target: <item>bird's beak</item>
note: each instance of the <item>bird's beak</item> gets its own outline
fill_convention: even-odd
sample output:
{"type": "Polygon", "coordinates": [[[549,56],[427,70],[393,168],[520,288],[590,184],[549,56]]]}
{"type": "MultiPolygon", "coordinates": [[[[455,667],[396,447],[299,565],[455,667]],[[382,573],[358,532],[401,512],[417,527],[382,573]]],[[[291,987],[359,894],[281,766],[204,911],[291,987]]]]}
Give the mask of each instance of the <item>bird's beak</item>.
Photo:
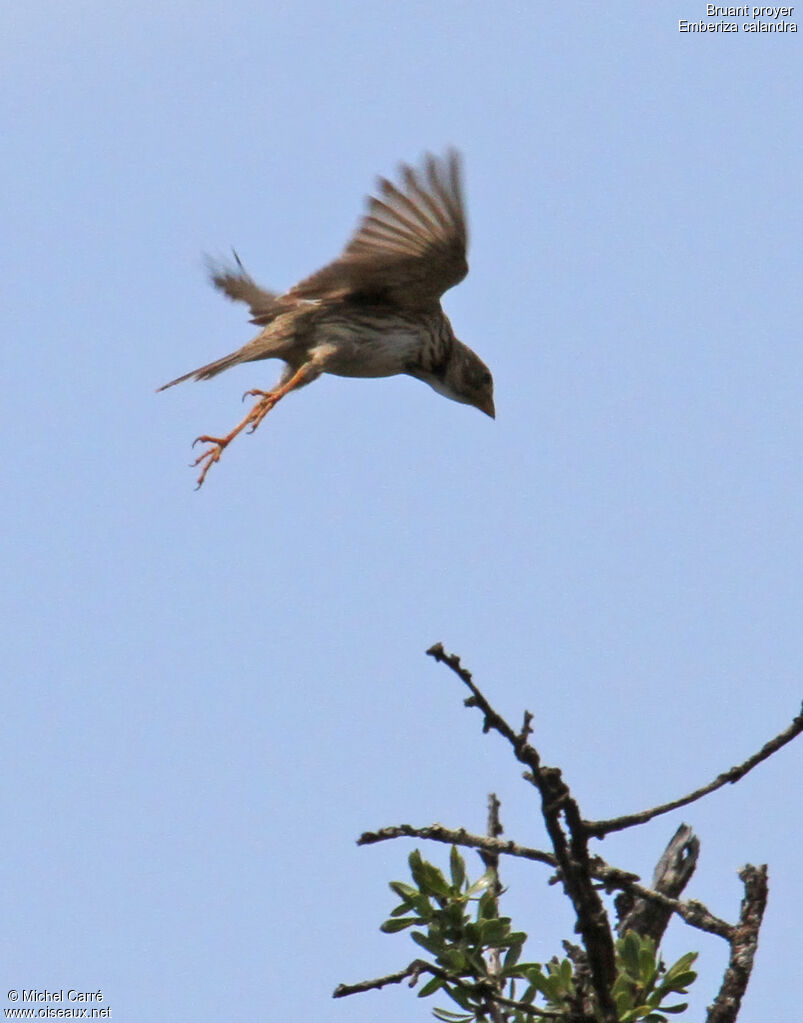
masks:
{"type": "Polygon", "coordinates": [[[476,404],[476,407],[493,419],[495,419],[495,408],[493,399],[490,395],[487,399],[476,404]]]}

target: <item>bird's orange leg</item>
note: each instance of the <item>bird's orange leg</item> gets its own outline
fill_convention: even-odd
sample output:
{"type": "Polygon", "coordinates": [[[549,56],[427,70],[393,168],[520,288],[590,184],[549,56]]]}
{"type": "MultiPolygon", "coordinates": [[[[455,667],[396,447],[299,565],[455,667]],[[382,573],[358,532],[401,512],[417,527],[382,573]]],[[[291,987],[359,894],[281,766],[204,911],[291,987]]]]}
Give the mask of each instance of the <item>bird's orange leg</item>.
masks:
{"type": "Polygon", "coordinates": [[[212,445],[192,463],[192,467],[201,466],[201,471],[197,481],[197,490],[201,487],[211,466],[219,460],[223,451],[233,439],[243,431],[246,427],[250,427],[249,432],[254,432],[268,413],[286,394],[308,382],[309,378],[318,372],[308,363],[298,369],[287,382],[274,390],[267,392],[256,389],[247,391],[244,396],[260,396],[260,399],[238,425],[224,437],[215,437],[208,435],[201,435],[193,442],[193,446],[199,442],[212,445]]]}

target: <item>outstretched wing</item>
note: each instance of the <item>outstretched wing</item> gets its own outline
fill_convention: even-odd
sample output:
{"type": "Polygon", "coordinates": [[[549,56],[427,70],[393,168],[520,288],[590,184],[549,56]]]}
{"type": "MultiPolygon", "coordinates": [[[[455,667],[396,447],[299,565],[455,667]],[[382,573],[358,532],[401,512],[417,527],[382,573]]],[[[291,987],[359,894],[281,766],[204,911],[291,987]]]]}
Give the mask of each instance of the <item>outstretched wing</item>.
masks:
{"type": "Polygon", "coordinates": [[[285,297],[289,299],[348,299],[387,302],[402,307],[419,309],[432,306],[447,289],[460,282],[468,272],[466,257],[467,233],[462,197],[459,153],[451,149],[443,159],[427,155],[421,169],[417,171],[406,165],[400,167],[400,187],[383,178],[378,181],[379,196],[368,198],[368,207],[354,235],[339,258],[292,288],[285,297]]]}

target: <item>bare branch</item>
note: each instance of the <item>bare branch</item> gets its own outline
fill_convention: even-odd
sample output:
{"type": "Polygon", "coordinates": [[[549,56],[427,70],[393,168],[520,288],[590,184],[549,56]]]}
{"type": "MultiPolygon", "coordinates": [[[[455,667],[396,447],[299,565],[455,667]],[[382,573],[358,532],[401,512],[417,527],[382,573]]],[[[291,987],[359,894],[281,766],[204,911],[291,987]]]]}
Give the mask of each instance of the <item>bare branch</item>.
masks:
{"type": "MultiPolygon", "coordinates": [[[[479,854],[487,870],[491,872],[493,877],[493,884],[492,891],[494,902],[494,913],[499,916],[499,898],[502,892],[502,887],[499,875],[499,852],[480,849],[479,854]]],[[[497,839],[503,832],[500,816],[500,802],[495,793],[489,793],[488,808],[487,831],[488,837],[497,839]]],[[[492,948],[488,954],[489,972],[496,980],[498,990],[501,995],[503,989],[498,977],[502,970],[502,957],[500,948],[492,948]]]]}
{"type": "Polygon", "coordinates": [[[357,841],[357,845],[366,845],[401,837],[419,838],[481,850],[490,855],[511,855],[540,862],[553,867],[558,866],[554,854],[521,846],[512,841],[475,835],[463,829],[449,829],[439,824],[418,828],[405,824],[400,825],[386,827],[374,832],[364,832],[357,841]]]}
{"type": "Polygon", "coordinates": [[[552,1019],[563,1019],[563,1014],[556,1011],[539,1009],[527,1003],[504,997],[496,993],[489,984],[467,982],[442,970],[423,960],[415,960],[405,969],[385,976],[348,985],[340,984],[333,993],[333,998],[339,998],[372,990],[376,990],[388,985],[400,983],[410,977],[410,986],[414,987],[422,973],[427,973],[475,997],[488,999],[487,1007],[490,1012],[493,1005],[500,1006],[524,1013],[534,1017],[552,1019]]]}
{"type": "Polygon", "coordinates": [[[711,913],[706,906],[695,900],[680,901],[635,883],[618,885],[623,890],[628,891],[641,898],[650,900],[664,906],[681,917],[688,924],[700,930],[717,935],[727,941],[732,939],[734,927],[711,913]]]}
{"type": "Polygon", "coordinates": [[[741,764],[721,774],[713,781],[676,800],[633,814],[605,820],[584,822],[588,833],[599,839],[607,834],[645,823],[658,816],[672,811],[698,800],[729,783],[734,784],[756,766],[799,735],[803,730],[803,712],[791,721],[790,726],[764,745],[759,751],[741,764]]]}
{"type": "Polygon", "coordinates": [[[713,1004],[709,1007],[706,1019],[707,1023],[732,1023],[736,1020],[751,973],[758,942],[758,935],[767,901],[768,890],[767,865],[756,867],[748,864],[738,873],[746,891],[741,906],[739,922],[735,928],[731,943],[731,952],[728,966],[719,992],[713,1004]]]}
{"type": "MultiPolygon", "coordinates": [[[[637,875],[607,864],[600,856],[592,856],[590,862],[590,873],[594,879],[603,883],[606,889],[624,891],[639,899],[653,902],[678,915],[691,926],[730,941],[734,926],[713,915],[702,903],[692,900],[680,901],[668,895],[641,885],[637,875]]],[[[364,833],[358,840],[357,845],[366,845],[402,837],[416,838],[483,850],[501,855],[508,855],[543,863],[554,868],[558,867],[557,857],[553,854],[520,845],[510,840],[504,841],[471,834],[464,829],[449,829],[439,824],[418,828],[405,824],[364,833]]]]}
{"type": "Polygon", "coordinates": [[[337,998],[345,997],[353,994],[362,993],[372,990],[377,990],[388,985],[400,983],[411,977],[410,986],[414,986],[422,972],[429,972],[428,964],[422,960],[415,960],[405,969],[385,976],[360,982],[350,985],[340,984],[334,991],[332,997],[337,998]]]}
{"type": "MultiPolygon", "coordinates": [[[[656,867],[652,882],[652,890],[676,899],[686,886],[696,867],[700,845],[699,840],[687,825],[681,824],[667,846],[656,867]]],[[[617,930],[620,936],[632,929],[642,936],[649,936],[659,944],[672,915],[672,908],[648,898],[634,897],[632,889],[618,896],[615,903],[619,919],[617,930]]]]}
{"type": "Polygon", "coordinates": [[[539,753],[527,741],[530,731],[531,715],[526,715],[521,733],[517,734],[506,721],[491,705],[473,681],[471,673],[461,665],[459,656],[446,654],[442,644],[436,643],[426,653],[450,667],[470,690],[471,696],[465,701],[466,705],[479,708],[484,718],[483,731],[495,730],[510,742],[518,760],[529,768],[524,777],[534,785],[540,793],[542,813],[561,872],[561,882],[574,907],[577,923],[588,957],[592,983],[603,1020],[615,1023],[618,1017],[611,991],[616,975],[614,942],[605,908],[592,882],[588,846],[588,834],[578,807],[558,769],[542,766],[539,753]],[[566,822],[568,839],[561,824],[561,815],[566,822]]]}

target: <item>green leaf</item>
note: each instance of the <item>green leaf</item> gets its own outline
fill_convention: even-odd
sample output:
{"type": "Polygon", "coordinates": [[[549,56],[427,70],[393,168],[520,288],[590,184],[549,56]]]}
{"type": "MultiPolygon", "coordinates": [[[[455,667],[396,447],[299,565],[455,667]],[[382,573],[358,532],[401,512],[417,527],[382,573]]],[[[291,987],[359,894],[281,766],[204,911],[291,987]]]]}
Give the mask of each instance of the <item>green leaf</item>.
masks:
{"type": "Polygon", "coordinates": [[[638,936],[630,930],[619,943],[620,958],[625,969],[632,978],[637,980],[639,977],[639,944],[638,936]]]}
{"type": "Polygon", "coordinates": [[[467,961],[475,976],[480,977],[486,977],[488,974],[487,964],[480,953],[470,949],[465,952],[467,961]]]}
{"type": "Polygon", "coordinates": [[[614,997],[619,993],[623,991],[630,991],[633,984],[632,980],[628,976],[626,972],[619,972],[617,975],[611,990],[614,997]]]}
{"type": "Polygon", "coordinates": [[[388,883],[391,890],[401,899],[406,901],[415,899],[420,894],[418,889],[402,882],[395,881],[388,883]]]}
{"type": "Polygon", "coordinates": [[[467,962],[466,955],[462,950],[452,947],[444,950],[438,957],[439,961],[450,971],[454,973],[459,973],[465,970],[467,962]]]}
{"type": "Polygon", "coordinates": [[[436,908],[432,904],[426,895],[420,894],[412,902],[412,908],[423,920],[432,920],[436,912],[436,908]]]}
{"type": "Polygon", "coordinates": [[[418,997],[421,998],[426,997],[441,989],[445,983],[443,979],[436,976],[427,981],[418,992],[418,997]]]}
{"type": "Polygon", "coordinates": [[[393,909],[390,914],[391,917],[398,917],[407,914],[411,912],[413,908],[408,904],[401,904],[393,909]]]}
{"type": "Polygon", "coordinates": [[[493,919],[488,919],[477,925],[479,933],[479,940],[481,944],[487,947],[491,947],[497,945],[501,941],[505,939],[509,931],[510,921],[502,918],[497,918],[493,919]]]}
{"type": "Polygon", "coordinates": [[[447,983],[444,987],[444,991],[460,1006],[467,1011],[472,1012],[473,1009],[471,1001],[467,993],[458,987],[447,983]]]}
{"type": "Polygon", "coordinates": [[[448,905],[438,912],[445,914],[447,920],[451,923],[453,927],[462,929],[468,918],[465,912],[465,907],[461,900],[457,899],[449,900],[448,905]]]}
{"type": "Polygon", "coordinates": [[[502,972],[503,976],[508,976],[510,971],[515,969],[523,949],[523,942],[512,943],[504,957],[502,964],[502,972]]]}
{"type": "Polygon", "coordinates": [[[472,897],[487,889],[493,882],[493,872],[487,871],[479,878],[467,889],[466,894],[467,896],[472,897]]]}
{"type": "Polygon", "coordinates": [[[534,962],[525,962],[523,963],[519,962],[516,967],[517,971],[520,971],[522,976],[527,976],[532,971],[541,972],[541,964],[534,962]]]}
{"type": "Polygon", "coordinates": [[[477,911],[477,917],[478,921],[484,919],[494,919],[498,917],[498,908],[496,894],[494,888],[489,888],[483,893],[478,902],[477,911]]]}
{"type": "Polygon", "coordinates": [[[662,1012],[673,1014],[677,1014],[685,1011],[688,1007],[688,1003],[682,1003],[671,1006],[665,1006],[663,1005],[660,1007],[662,1012]]]}
{"type": "Polygon", "coordinates": [[[434,894],[431,889],[429,881],[432,871],[436,869],[422,858],[419,850],[414,850],[407,859],[413,879],[419,890],[419,894],[431,895],[434,894]]]}
{"type": "Polygon", "coordinates": [[[404,919],[390,919],[385,921],[380,928],[381,932],[389,934],[398,932],[420,922],[415,918],[406,918],[404,919]]]}
{"type": "Polygon", "coordinates": [[[531,984],[525,989],[523,994],[520,996],[519,1000],[527,1004],[532,1003],[539,992],[535,985],[531,984]]]}
{"type": "Polygon", "coordinates": [[[676,961],[667,971],[667,976],[670,976],[676,973],[687,971],[691,964],[695,962],[699,954],[698,952],[689,952],[676,961]]]}
{"type": "Polygon", "coordinates": [[[670,980],[665,979],[661,986],[661,990],[667,993],[671,992],[686,993],[687,988],[696,980],[698,974],[694,971],[687,971],[689,972],[681,973],[670,980]]]}
{"type": "Polygon", "coordinates": [[[629,1023],[640,1020],[646,1023],[666,1023],[666,1018],[652,1012],[649,1006],[642,1005],[629,1010],[620,1017],[620,1023],[629,1023]]]}
{"type": "Polygon", "coordinates": [[[416,873],[420,871],[423,863],[423,860],[419,850],[415,849],[410,854],[408,858],[408,863],[411,873],[415,880],[416,873]]]}
{"type": "Polygon", "coordinates": [[[638,961],[639,959],[639,979],[642,986],[647,987],[651,986],[657,972],[657,966],[654,951],[644,945],[639,949],[638,961]]]}
{"type": "Polygon", "coordinates": [[[469,1015],[450,1012],[436,1007],[433,1011],[433,1015],[444,1023],[468,1023],[475,1018],[473,1013],[469,1015]]]}
{"type": "Polygon", "coordinates": [[[429,890],[435,895],[442,898],[448,898],[452,896],[452,890],[443,873],[436,867],[429,863],[425,863],[425,869],[426,883],[429,890]]]}
{"type": "Polygon", "coordinates": [[[465,882],[466,878],[465,862],[459,851],[457,846],[453,844],[450,854],[450,873],[453,886],[460,892],[465,882]]]}
{"type": "Polygon", "coordinates": [[[413,878],[418,886],[422,893],[446,898],[451,892],[445,878],[438,868],[423,859],[417,849],[410,854],[408,861],[413,878]]]}
{"type": "Polygon", "coordinates": [[[633,997],[632,992],[628,989],[622,989],[614,995],[617,1012],[620,1018],[620,1023],[625,1023],[624,1018],[628,1011],[633,1010],[633,997]]]}
{"type": "Polygon", "coordinates": [[[440,955],[444,949],[445,945],[442,939],[435,939],[429,935],[424,935],[422,932],[414,931],[411,936],[414,941],[422,947],[434,955],[440,955]]]}
{"type": "Polygon", "coordinates": [[[560,1002],[563,996],[563,993],[559,978],[553,975],[544,976],[542,983],[538,985],[543,994],[550,1000],[554,1002],[560,1002]]]}
{"type": "Polygon", "coordinates": [[[541,993],[549,997],[549,993],[547,987],[551,980],[543,971],[540,964],[533,964],[531,968],[524,970],[524,976],[527,981],[541,993]]]}

